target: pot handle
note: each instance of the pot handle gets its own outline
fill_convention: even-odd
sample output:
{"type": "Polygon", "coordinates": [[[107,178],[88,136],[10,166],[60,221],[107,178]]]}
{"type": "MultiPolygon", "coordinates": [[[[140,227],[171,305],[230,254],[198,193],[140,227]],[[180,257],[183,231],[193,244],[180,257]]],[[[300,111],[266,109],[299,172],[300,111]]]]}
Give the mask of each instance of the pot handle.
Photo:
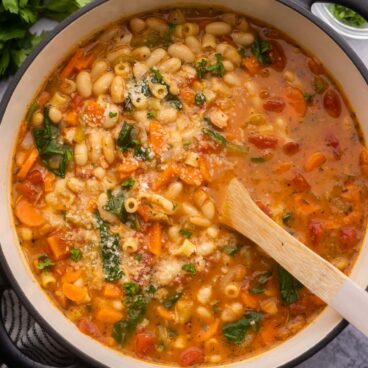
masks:
{"type": "Polygon", "coordinates": [[[368,22],[368,1],[364,0],[310,0],[298,0],[298,2],[310,11],[311,7],[314,3],[321,2],[333,3],[345,6],[354,10],[364,17],[368,22]]]}
{"type": "MultiPolygon", "coordinates": [[[[57,367],[48,365],[37,362],[33,360],[21,351],[13,342],[10,338],[5,328],[3,318],[0,312],[0,356],[2,361],[10,368],[59,368],[57,367]]],[[[3,270],[0,270],[0,301],[4,291],[11,288],[10,284],[4,274],[3,270]]],[[[58,367],[61,368],[84,368],[88,367],[76,359],[72,364],[64,367],[58,367]]]]}

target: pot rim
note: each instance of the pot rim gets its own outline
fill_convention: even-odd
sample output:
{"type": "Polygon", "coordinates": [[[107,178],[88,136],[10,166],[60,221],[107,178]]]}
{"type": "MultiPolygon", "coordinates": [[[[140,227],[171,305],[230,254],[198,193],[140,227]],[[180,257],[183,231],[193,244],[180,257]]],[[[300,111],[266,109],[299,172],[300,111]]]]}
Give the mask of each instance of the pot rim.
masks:
{"type": "MultiPolygon", "coordinates": [[[[26,59],[11,80],[9,85],[6,90],[0,103],[0,122],[1,122],[13,93],[21,79],[40,52],[61,32],[76,20],[92,10],[109,1],[110,0],[96,0],[78,10],[60,23],[52,30],[48,34],[36,47],[26,59]]],[[[18,283],[8,263],[0,244],[0,264],[12,288],[16,293],[26,308],[40,325],[54,338],[64,346],[69,348],[75,356],[96,367],[106,367],[102,363],[89,356],[77,347],[69,342],[52,327],[44,316],[39,313],[33,304],[25,295],[21,287],[18,283]]],[[[336,32],[327,24],[313,14],[307,5],[303,6],[303,1],[299,3],[289,0],[274,0],[298,13],[313,23],[331,38],[342,50],[352,62],[360,73],[364,80],[368,83],[368,69],[360,58],[349,44],[336,32]]],[[[292,368],[313,356],[332,341],[336,337],[347,327],[348,321],[342,320],[331,332],[309,349],[290,361],[277,367],[280,368],[292,368]]]]}

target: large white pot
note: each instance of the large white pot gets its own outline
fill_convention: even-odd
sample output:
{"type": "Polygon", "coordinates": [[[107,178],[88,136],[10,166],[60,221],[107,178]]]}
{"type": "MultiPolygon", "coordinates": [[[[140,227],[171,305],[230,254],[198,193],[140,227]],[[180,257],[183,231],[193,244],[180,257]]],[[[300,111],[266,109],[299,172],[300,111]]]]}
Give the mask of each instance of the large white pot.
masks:
{"type": "MultiPolygon", "coordinates": [[[[18,243],[10,203],[12,157],[18,129],[25,112],[25,107],[29,104],[37,90],[58,64],[79,42],[105,26],[126,16],[156,8],[168,6],[179,6],[176,0],[147,0],[129,1],[115,0],[105,1],[101,0],[78,12],[60,25],[55,32],[38,47],[19,72],[4,97],[0,112],[1,125],[0,130],[1,150],[0,161],[0,224],[1,262],[14,288],[37,319],[52,333],[62,338],[65,344],[82,357],[97,365],[119,368],[123,367],[136,368],[154,365],[121,354],[104,346],[80,332],[74,324],[65,318],[61,312],[51,302],[39,286],[28,265],[18,243]]],[[[349,100],[361,123],[364,135],[368,137],[368,73],[355,54],[342,42],[334,39],[323,30],[322,23],[315,19],[306,8],[292,0],[200,0],[196,1],[180,0],[181,5],[223,6],[263,21],[286,33],[305,49],[316,55],[339,82],[349,100]]],[[[316,320],[295,336],[270,351],[242,362],[233,363],[229,366],[248,368],[292,366],[319,347],[325,341],[340,329],[342,320],[331,308],[327,308],[316,320]]],[[[368,286],[368,245],[365,239],[362,250],[351,275],[356,282],[363,287],[368,286]]],[[[303,0],[304,6],[314,0],[303,0]]]]}

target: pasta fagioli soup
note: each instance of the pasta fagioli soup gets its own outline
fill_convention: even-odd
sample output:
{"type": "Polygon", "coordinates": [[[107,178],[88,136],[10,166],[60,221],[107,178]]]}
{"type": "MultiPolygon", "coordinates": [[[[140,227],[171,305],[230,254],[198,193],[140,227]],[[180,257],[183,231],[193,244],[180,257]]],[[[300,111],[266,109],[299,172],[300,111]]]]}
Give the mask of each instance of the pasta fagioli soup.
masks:
{"type": "Polygon", "coordinates": [[[13,163],[13,206],[16,225],[22,249],[41,286],[60,309],[83,333],[118,351],[150,361],[183,366],[223,364],[258,354],[293,336],[317,316],[324,307],[322,302],[250,241],[221,225],[216,205],[228,181],[236,176],[246,185],[256,203],[277,223],[344,272],[349,273],[357,255],[366,224],[368,155],[354,115],[339,89],[319,61],[278,31],[242,15],[211,9],[182,8],[142,14],[114,25],[80,45],[48,79],[31,104],[21,125],[13,163]]]}

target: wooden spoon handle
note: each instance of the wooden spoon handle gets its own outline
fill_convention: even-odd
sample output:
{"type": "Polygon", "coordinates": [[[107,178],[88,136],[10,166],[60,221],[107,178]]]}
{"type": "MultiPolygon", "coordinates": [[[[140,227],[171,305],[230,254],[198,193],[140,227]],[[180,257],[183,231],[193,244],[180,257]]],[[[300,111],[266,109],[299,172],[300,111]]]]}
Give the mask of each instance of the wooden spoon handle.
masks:
{"type": "Polygon", "coordinates": [[[254,202],[245,188],[236,178],[230,182],[225,195],[222,211],[222,222],[246,236],[261,247],[267,253],[302,283],[306,287],[341,314],[346,319],[368,336],[368,319],[366,315],[368,308],[368,294],[345,275],[328,262],[295,238],[266,215],[254,202]]]}

